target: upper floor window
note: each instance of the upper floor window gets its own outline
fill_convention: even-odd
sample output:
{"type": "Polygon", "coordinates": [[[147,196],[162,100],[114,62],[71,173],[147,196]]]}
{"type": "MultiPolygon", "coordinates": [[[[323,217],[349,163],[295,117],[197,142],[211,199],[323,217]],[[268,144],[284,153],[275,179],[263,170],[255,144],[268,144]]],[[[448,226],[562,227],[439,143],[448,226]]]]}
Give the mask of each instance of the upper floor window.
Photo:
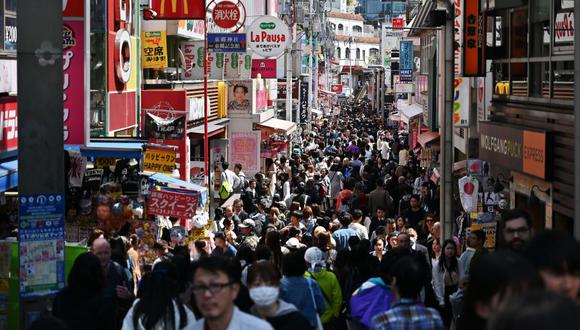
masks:
{"type": "Polygon", "coordinates": [[[344,31],[344,27],[343,24],[338,24],[338,31],[344,31]]]}
{"type": "Polygon", "coordinates": [[[360,59],[361,53],[361,52],[360,48],[357,48],[356,51],[356,59],[360,59]]]}

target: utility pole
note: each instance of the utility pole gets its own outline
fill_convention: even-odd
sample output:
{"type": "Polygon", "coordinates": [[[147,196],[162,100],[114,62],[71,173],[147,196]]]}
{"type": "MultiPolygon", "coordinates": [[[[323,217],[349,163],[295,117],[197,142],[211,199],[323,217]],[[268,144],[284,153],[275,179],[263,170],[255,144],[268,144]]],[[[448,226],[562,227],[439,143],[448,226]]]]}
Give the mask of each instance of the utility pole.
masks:
{"type": "MultiPolygon", "coordinates": [[[[574,213],[575,217],[574,230],[574,237],[580,241],[580,101],[575,97],[575,112],[574,159],[574,166],[575,170],[574,177],[574,198],[575,202],[574,213]]],[[[575,81],[575,95],[580,95],[580,61],[576,60],[574,65],[575,81]]],[[[574,42],[575,56],[580,56],[580,34],[576,33],[574,35],[574,42]]],[[[580,4],[574,3],[574,9],[575,17],[580,17],[580,4]]]]}
{"type": "Polygon", "coordinates": [[[292,53],[291,49],[287,49],[286,52],[286,109],[286,120],[292,122],[293,113],[292,115],[293,108],[292,100],[292,53]]]}
{"type": "Polygon", "coordinates": [[[444,32],[445,58],[445,69],[444,73],[445,79],[445,92],[444,97],[445,103],[443,117],[443,123],[440,127],[441,133],[441,155],[440,160],[441,170],[441,190],[440,209],[441,235],[443,239],[451,238],[453,234],[454,215],[453,212],[453,188],[452,184],[453,154],[453,114],[454,70],[454,5],[447,0],[447,18],[444,32]]]}

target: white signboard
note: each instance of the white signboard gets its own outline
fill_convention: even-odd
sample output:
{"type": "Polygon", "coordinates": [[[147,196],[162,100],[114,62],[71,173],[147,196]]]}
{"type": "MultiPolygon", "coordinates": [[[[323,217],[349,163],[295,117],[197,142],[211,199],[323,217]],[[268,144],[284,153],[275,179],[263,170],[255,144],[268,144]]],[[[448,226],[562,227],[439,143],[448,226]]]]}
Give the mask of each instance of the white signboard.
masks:
{"type": "Polygon", "coordinates": [[[454,105],[454,127],[469,127],[470,101],[471,103],[470,94],[470,78],[466,77],[456,77],[455,80],[454,105]]]}
{"type": "Polygon", "coordinates": [[[574,43],[574,12],[562,12],[557,14],[555,24],[555,44],[564,43],[574,43]]]}
{"type": "MultiPolygon", "coordinates": [[[[189,121],[193,121],[198,120],[204,118],[205,111],[203,98],[189,98],[188,101],[188,119],[189,121]]],[[[208,109],[210,105],[210,100],[208,95],[208,97],[206,97],[208,104],[208,109]]]]}
{"type": "Polygon", "coordinates": [[[16,93],[17,89],[17,64],[16,60],[0,60],[0,93],[16,93]]]}
{"type": "Polygon", "coordinates": [[[574,8],[574,0],[562,0],[561,4],[561,8],[563,9],[567,9],[574,8]]]}
{"type": "Polygon", "coordinates": [[[491,60],[488,60],[486,66],[487,64],[487,73],[486,77],[480,77],[476,78],[477,96],[477,107],[478,123],[481,121],[489,121],[489,108],[491,105],[493,78],[491,71],[491,60]]]}
{"type": "Polygon", "coordinates": [[[283,21],[276,17],[272,16],[262,16],[255,19],[247,31],[247,46],[254,51],[254,54],[263,57],[275,57],[282,54],[289,46],[291,39],[289,28],[283,21]]]}

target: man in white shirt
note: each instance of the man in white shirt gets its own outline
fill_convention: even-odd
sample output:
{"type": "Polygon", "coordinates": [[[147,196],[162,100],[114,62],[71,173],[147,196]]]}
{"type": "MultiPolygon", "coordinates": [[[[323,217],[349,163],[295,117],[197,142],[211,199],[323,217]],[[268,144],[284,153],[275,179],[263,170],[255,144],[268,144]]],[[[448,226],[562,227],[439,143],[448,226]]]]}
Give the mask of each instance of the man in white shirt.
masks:
{"type": "Polygon", "coordinates": [[[229,163],[225,161],[222,165],[222,167],[223,171],[221,175],[220,188],[223,184],[223,182],[228,181],[229,187],[228,192],[231,194],[234,190],[234,189],[240,185],[240,179],[233,171],[229,170],[229,163]]]}
{"type": "Polygon", "coordinates": [[[241,311],[234,305],[234,301],[239,293],[241,272],[231,259],[223,257],[211,257],[207,258],[201,258],[198,263],[193,278],[193,292],[196,300],[197,306],[203,316],[203,318],[187,326],[185,330],[243,330],[247,329],[266,330],[271,330],[272,328],[268,322],[241,311]]]}
{"type": "Polygon", "coordinates": [[[352,219],[353,217],[351,224],[350,223],[349,228],[355,230],[359,239],[364,240],[362,239],[368,240],[368,231],[366,227],[362,224],[363,220],[363,214],[361,210],[357,209],[355,209],[352,213],[352,219]]]}

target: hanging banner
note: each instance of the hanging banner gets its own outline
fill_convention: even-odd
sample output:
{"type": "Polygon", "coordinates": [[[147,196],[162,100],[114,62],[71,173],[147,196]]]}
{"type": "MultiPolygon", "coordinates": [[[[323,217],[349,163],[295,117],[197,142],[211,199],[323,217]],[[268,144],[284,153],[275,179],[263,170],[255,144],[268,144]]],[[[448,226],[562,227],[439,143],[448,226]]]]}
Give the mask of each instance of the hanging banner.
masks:
{"type": "Polygon", "coordinates": [[[85,78],[84,65],[85,60],[84,51],[84,21],[65,20],[63,26],[63,67],[64,81],[63,88],[64,110],[64,143],[67,145],[83,145],[85,142],[85,104],[84,82],[85,78]]]}
{"type": "Polygon", "coordinates": [[[231,140],[230,149],[231,154],[230,157],[230,163],[241,163],[245,173],[256,173],[259,169],[259,149],[260,131],[256,132],[252,132],[246,133],[247,132],[231,133],[230,142],[231,140]]]}
{"type": "Polygon", "coordinates": [[[413,41],[407,40],[402,40],[400,43],[400,82],[413,82],[413,69],[414,65],[413,52],[413,41]]]}
{"type": "Polygon", "coordinates": [[[465,176],[458,180],[459,190],[461,203],[463,208],[466,212],[471,212],[477,210],[477,206],[479,187],[479,181],[473,176],[465,176]]]}
{"type": "Polygon", "coordinates": [[[182,139],[185,133],[186,121],[185,115],[180,115],[167,119],[161,118],[151,113],[146,113],[144,127],[144,137],[148,139],[174,140],[178,140],[182,139]]]}
{"type": "Polygon", "coordinates": [[[181,218],[193,218],[195,214],[198,203],[198,198],[197,194],[184,193],[180,193],[172,191],[162,190],[153,190],[149,197],[148,210],[148,214],[153,215],[165,216],[181,218]]]}
{"type": "Polygon", "coordinates": [[[303,124],[308,122],[308,100],[309,86],[308,82],[302,81],[300,84],[300,94],[299,115],[299,123],[303,124]]]}
{"type": "Polygon", "coordinates": [[[278,18],[273,16],[260,16],[252,22],[251,26],[247,29],[248,41],[248,47],[252,49],[256,55],[263,57],[275,57],[282,54],[288,48],[291,41],[290,31],[286,23],[278,18]]]}
{"type": "Polygon", "coordinates": [[[485,35],[485,16],[479,13],[479,0],[473,0],[465,2],[464,16],[463,63],[463,76],[485,76],[485,35]]]}
{"type": "Polygon", "coordinates": [[[159,148],[151,147],[147,147],[144,157],[143,170],[145,171],[163,173],[171,174],[175,168],[176,158],[176,152],[171,149],[159,148]]]}
{"type": "Polygon", "coordinates": [[[142,67],[145,69],[151,68],[156,69],[162,69],[168,66],[167,50],[168,51],[166,39],[166,31],[147,31],[142,33],[141,37],[142,47],[142,67]]]}
{"type": "Polygon", "coordinates": [[[18,232],[20,264],[20,297],[26,297],[43,296],[56,293],[65,287],[64,238],[64,196],[59,194],[48,194],[46,195],[37,195],[19,196],[19,228],[18,232]]]}
{"type": "Polygon", "coordinates": [[[455,76],[461,76],[463,67],[463,40],[464,26],[463,28],[464,20],[463,15],[464,1],[466,0],[453,0],[454,6],[455,15],[454,26],[454,72],[455,76]]]}
{"type": "Polygon", "coordinates": [[[189,19],[205,19],[206,14],[205,1],[199,0],[150,0],[151,8],[156,14],[149,16],[148,19],[159,20],[189,19]]]}
{"type": "Polygon", "coordinates": [[[471,92],[469,78],[458,77],[455,78],[454,95],[454,127],[469,127],[470,105],[471,100],[470,93],[471,92]]]}
{"type": "Polygon", "coordinates": [[[337,93],[338,94],[342,93],[343,89],[343,86],[339,84],[332,84],[330,88],[331,92],[337,93]]]}
{"type": "Polygon", "coordinates": [[[208,51],[213,52],[228,52],[245,53],[246,49],[246,34],[242,33],[207,33],[207,43],[208,51]]]}
{"type": "Polygon", "coordinates": [[[276,59],[253,59],[251,67],[251,78],[258,78],[258,74],[260,74],[261,78],[267,79],[270,78],[275,79],[276,77],[277,62],[276,59]]]}

